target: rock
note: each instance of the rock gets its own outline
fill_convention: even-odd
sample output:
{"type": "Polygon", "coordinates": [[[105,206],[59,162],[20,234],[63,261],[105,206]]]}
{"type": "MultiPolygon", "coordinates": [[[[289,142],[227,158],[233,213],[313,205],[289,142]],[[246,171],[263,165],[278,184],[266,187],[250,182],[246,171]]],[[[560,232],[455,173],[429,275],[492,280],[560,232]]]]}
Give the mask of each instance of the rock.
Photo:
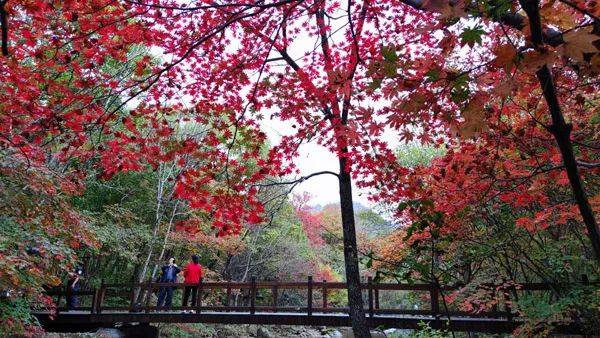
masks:
{"type": "Polygon", "coordinates": [[[389,329],[387,329],[383,331],[387,336],[391,335],[395,333],[396,333],[397,329],[393,328],[389,329]]]}
{"type": "Polygon", "coordinates": [[[375,331],[371,331],[371,337],[374,338],[387,338],[387,336],[383,331],[379,330],[373,330],[375,331]]]}
{"type": "MultiPolygon", "coordinates": [[[[341,338],[353,338],[355,337],[353,332],[351,328],[344,328],[342,329],[341,330],[341,338]]],[[[382,331],[378,330],[371,330],[370,332],[372,338],[387,338],[386,334],[382,331]]]]}
{"type": "Polygon", "coordinates": [[[335,330],[333,331],[328,333],[328,337],[331,338],[343,338],[343,336],[341,332],[337,330],[335,330]]]}
{"type": "Polygon", "coordinates": [[[402,329],[393,328],[385,330],[384,331],[384,332],[388,338],[397,337],[407,337],[411,335],[414,331],[409,329],[402,329]]]}
{"type": "Polygon", "coordinates": [[[259,327],[257,331],[257,338],[275,338],[266,328],[262,327],[259,327]]]}
{"type": "Polygon", "coordinates": [[[124,338],[125,334],[121,331],[119,329],[113,328],[101,328],[96,331],[96,335],[99,337],[106,338],[124,338]]]}

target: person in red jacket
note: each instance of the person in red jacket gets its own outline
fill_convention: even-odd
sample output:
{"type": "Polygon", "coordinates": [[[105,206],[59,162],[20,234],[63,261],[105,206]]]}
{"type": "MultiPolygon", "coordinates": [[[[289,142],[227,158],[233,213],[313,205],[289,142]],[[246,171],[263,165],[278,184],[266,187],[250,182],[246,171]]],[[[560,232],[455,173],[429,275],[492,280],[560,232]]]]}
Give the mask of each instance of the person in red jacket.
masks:
{"type": "MultiPolygon", "coordinates": [[[[199,258],[196,254],[191,256],[192,261],[188,263],[185,267],[183,272],[185,284],[195,284],[193,285],[186,285],[184,290],[183,307],[187,306],[190,295],[191,293],[191,306],[195,306],[197,297],[198,285],[202,277],[203,272],[202,267],[199,263],[199,258]]],[[[192,313],[194,312],[192,309],[192,313]]]]}

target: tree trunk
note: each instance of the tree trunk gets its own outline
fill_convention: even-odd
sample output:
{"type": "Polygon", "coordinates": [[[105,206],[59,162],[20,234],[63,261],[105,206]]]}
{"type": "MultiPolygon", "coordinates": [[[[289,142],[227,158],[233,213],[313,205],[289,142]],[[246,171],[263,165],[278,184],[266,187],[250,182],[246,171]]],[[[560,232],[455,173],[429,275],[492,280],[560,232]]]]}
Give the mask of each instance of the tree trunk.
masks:
{"type": "MultiPolygon", "coordinates": [[[[560,150],[565,168],[571,187],[572,191],[586,227],[588,234],[594,253],[597,262],[600,262],[600,230],[593,211],[588,200],[578,168],[570,137],[572,126],[566,122],[561,109],[556,89],[551,71],[548,65],[543,65],[536,73],[544,97],[549,109],[552,121],[552,125],[549,128],[555,139],[560,150]]],[[[526,13],[529,19],[529,25],[531,33],[531,40],[536,50],[544,52],[543,48],[545,41],[539,9],[540,0],[519,0],[521,6],[526,13]]]]}
{"type": "MultiPolygon", "coordinates": [[[[340,156],[339,161],[340,168],[339,177],[340,199],[344,249],[345,266],[345,270],[348,295],[349,313],[354,334],[358,338],[371,338],[370,331],[366,320],[360,284],[360,274],[358,262],[357,243],[356,238],[351,181],[350,173],[346,171],[346,158],[340,156]]],[[[346,153],[348,149],[343,149],[341,153],[346,153]]]]}
{"type": "Polygon", "coordinates": [[[537,73],[538,78],[551,114],[552,122],[550,129],[559,147],[565,168],[571,187],[573,194],[586,227],[596,260],[600,263],[600,231],[583,185],[578,169],[570,137],[572,127],[566,123],[560,107],[555,87],[550,70],[545,64],[537,73]]]}

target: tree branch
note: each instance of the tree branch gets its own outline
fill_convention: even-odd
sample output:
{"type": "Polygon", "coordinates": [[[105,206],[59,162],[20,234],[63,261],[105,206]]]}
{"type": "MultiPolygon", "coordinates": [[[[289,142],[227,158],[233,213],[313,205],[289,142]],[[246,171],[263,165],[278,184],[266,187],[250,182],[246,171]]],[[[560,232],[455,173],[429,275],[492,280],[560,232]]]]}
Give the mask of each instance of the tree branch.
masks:
{"type": "Polygon", "coordinates": [[[299,184],[311,178],[316,176],[329,174],[339,178],[339,176],[337,173],[329,171],[320,171],[304,176],[292,181],[280,182],[267,183],[255,184],[251,186],[260,187],[265,187],[283,185],[299,184]]]}
{"type": "MultiPolygon", "coordinates": [[[[518,13],[507,12],[497,17],[488,18],[496,22],[501,23],[518,30],[523,30],[526,26],[526,17],[518,13]]],[[[543,31],[544,41],[548,44],[555,47],[564,43],[562,32],[552,28],[549,28],[543,31]]],[[[424,7],[426,0],[399,0],[403,3],[417,10],[430,11],[424,7]]],[[[477,8],[471,8],[467,6],[466,11],[472,9],[477,10],[477,8]]]]}

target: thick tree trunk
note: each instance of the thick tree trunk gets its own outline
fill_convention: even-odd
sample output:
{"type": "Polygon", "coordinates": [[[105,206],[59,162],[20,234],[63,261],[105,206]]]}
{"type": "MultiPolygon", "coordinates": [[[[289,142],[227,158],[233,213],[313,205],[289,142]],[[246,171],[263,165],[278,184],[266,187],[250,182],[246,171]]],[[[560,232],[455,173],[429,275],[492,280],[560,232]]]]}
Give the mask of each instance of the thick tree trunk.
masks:
{"type": "Polygon", "coordinates": [[[355,337],[360,338],[371,338],[370,331],[366,320],[360,284],[360,274],[358,262],[357,243],[356,238],[351,181],[350,173],[346,171],[346,159],[342,157],[339,160],[340,169],[339,174],[339,179],[340,199],[344,249],[345,267],[346,280],[348,293],[348,300],[352,326],[355,337]]]}

